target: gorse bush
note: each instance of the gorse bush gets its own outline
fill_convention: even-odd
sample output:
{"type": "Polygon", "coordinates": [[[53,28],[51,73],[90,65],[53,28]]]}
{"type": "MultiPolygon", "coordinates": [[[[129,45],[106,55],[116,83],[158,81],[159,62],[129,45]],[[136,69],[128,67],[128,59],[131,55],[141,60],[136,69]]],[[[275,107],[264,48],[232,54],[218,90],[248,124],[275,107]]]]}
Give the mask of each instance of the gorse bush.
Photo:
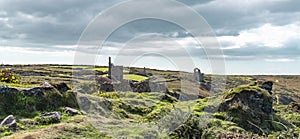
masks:
{"type": "Polygon", "coordinates": [[[19,83],[21,78],[20,76],[14,73],[8,69],[0,69],[0,78],[1,82],[14,83],[19,83]]]}

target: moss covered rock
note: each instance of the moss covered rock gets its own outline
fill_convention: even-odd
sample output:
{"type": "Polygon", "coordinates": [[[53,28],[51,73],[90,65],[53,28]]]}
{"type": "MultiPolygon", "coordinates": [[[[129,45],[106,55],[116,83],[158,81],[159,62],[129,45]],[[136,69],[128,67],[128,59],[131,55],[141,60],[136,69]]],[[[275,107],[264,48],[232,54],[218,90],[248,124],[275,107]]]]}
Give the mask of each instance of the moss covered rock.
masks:
{"type": "MultiPolygon", "coordinates": [[[[66,106],[73,107],[77,107],[76,94],[70,91],[64,92],[63,89],[60,91],[56,88],[49,84],[44,84],[42,85],[37,87],[21,90],[16,89],[5,86],[0,88],[0,116],[3,116],[12,114],[24,117],[34,117],[35,115],[34,111],[40,111],[53,110],[62,107],[66,106]]],[[[61,88],[65,88],[67,87],[63,87],[61,88]]]]}
{"type": "Polygon", "coordinates": [[[39,124],[47,124],[56,123],[60,122],[61,118],[61,113],[59,112],[50,112],[42,114],[38,117],[34,119],[36,120],[35,121],[39,124]]]}
{"type": "Polygon", "coordinates": [[[260,88],[260,87],[253,85],[244,85],[238,87],[234,89],[229,92],[225,92],[223,97],[223,101],[220,106],[219,109],[220,112],[226,112],[231,116],[231,120],[236,123],[240,126],[249,131],[251,131],[255,133],[264,133],[260,127],[263,127],[264,129],[268,129],[272,128],[271,125],[270,121],[272,120],[272,114],[273,110],[272,105],[273,99],[271,95],[265,90],[260,88]]]}

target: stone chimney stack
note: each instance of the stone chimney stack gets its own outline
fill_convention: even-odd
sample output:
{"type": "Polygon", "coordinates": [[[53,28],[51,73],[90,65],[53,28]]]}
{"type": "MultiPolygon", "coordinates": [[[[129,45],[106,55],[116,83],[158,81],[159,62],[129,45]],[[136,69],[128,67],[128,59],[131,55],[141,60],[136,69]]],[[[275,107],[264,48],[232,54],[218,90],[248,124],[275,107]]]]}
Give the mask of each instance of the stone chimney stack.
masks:
{"type": "Polygon", "coordinates": [[[111,57],[109,57],[108,70],[108,78],[112,79],[110,78],[112,77],[111,74],[112,66],[111,61],[111,57]]]}

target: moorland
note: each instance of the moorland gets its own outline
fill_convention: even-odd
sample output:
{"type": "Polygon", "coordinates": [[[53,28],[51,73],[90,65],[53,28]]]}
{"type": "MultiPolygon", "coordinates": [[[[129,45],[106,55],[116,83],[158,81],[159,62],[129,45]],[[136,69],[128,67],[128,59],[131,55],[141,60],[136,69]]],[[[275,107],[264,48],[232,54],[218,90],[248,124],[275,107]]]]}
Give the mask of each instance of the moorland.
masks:
{"type": "Polygon", "coordinates": [[[101,77],[106,77],[108,68],[104,66],[94,66],[82,65],[78,66],[64,65],[46,65],[1,65],[0,80],[0,138],[129,138],[272,138],[300,138],[300,75],[233,75],[221,76],[204,74],[205,82],[194,81],[193,73],[167,70],[146,69],[147,73],[142,75],[143,68],[124,68],[124,81],[117,81],[107,82],[97,79],[101,77]],[[152,89],[150,83],[157,84],[164,84],[165,89],[152,89]]]}

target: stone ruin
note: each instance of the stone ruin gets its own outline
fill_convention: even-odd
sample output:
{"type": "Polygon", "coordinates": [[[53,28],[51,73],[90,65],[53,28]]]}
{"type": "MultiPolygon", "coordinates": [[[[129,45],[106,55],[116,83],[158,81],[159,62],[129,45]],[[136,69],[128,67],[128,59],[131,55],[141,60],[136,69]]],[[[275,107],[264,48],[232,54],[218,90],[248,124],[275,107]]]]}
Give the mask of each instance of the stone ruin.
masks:
{"type": "Polygon", "coordinates": [[[204,77],[204,73],[201,73],[200,69],[199,68],[195,68],[194,71],[194,77],[197,82],[203,82],[204,83],[205,82],[204,77]]]}
{"type": "Polygon", "coordinates": [[[146,68],[144,66],[143,71],[141,74],[144,76],[147,76],[146,68]]]}
{"type": "Polygon", "coordinates": [[[123,79],[123,66],[114,66],[111,62],[111,57],[109,57],[108,70],[108,78],[112,79],[114,81],[122,81],[123,79]]]}
{"type": "Polygon", "coordinates": [[[123,66],[112,66],[111,69],[112,67],[111,72],[111,79],[118,81],[122,81],[123,79],[123,66]]]}
{"type": "MultiPolygon", "coordinates": [[[[166,85],[163,83],[161,83],[155,82],[149,79],[139,82],[134,81],[126,80],[123,79],[123,66],[114,66],[112,62],[111,61],[111,57],[109,57],[108,68],[108,77],[101,76],[96,78],[96,80],[100,85],[100,90],[104,92],[108,92],[116,90],[119,91],[124,91],[143,92],[168,92],[167,89],[166,85]]],[[[147,75],[145,66],[142,73],[133,73],[135,74],[142,75],[146,76],[147,75]]]]}

